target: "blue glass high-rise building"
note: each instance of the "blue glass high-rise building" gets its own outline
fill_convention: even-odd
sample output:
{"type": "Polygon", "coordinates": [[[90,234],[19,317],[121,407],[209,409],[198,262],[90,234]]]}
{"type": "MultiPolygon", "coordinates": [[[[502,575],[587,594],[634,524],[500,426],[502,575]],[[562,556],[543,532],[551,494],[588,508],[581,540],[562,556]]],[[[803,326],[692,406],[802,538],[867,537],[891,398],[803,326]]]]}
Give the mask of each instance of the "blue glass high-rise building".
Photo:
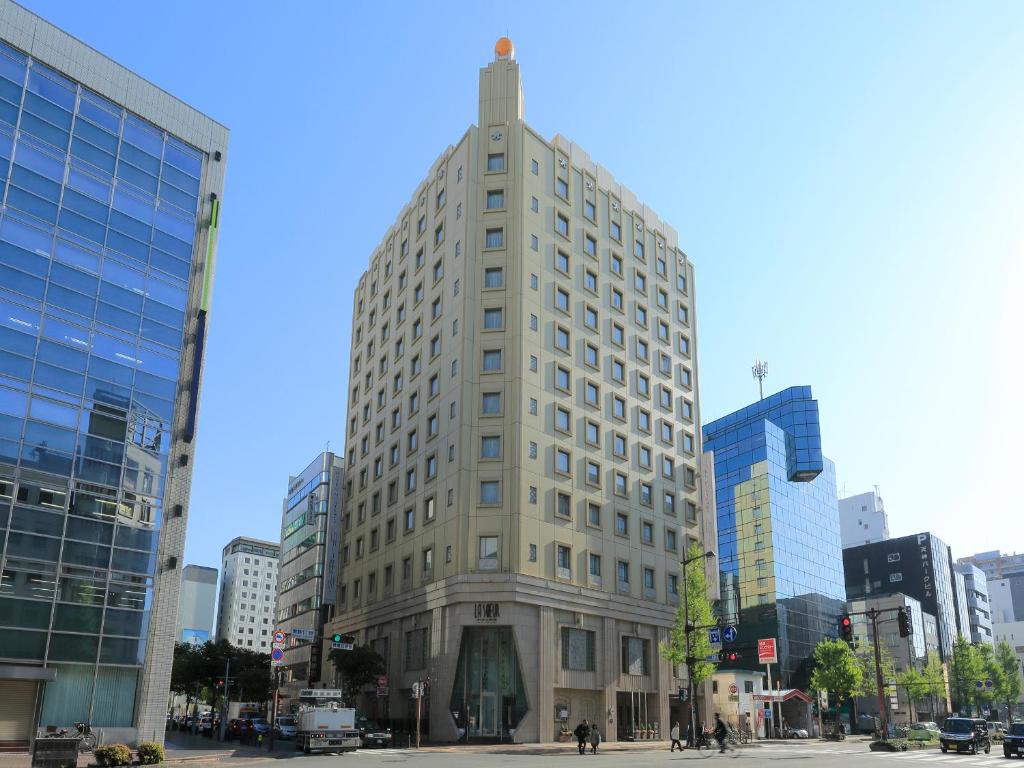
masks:
{"type": "Polygon", "coordinates": [[[0,698],[5,702],[2,740],[28,743],[39,728],[88,721],[109,741],[162,738],[175,631],[202,361],[228,130],[12,2],[0,0],[0,519],[0,698]]]}
{"type": "Polygon", "coordinates": [[[747,668],[757,664],[755,645],[759,638],[777,638],[782,687],[806,688],[813,649],[822,638],[836,635],[838,617],[844,612],[845,591],[834,464],[822,455],[818,408],[809,387],[791,387],[704,426],[704,451],[713,455],[721,585],[721,612],[738,621],[739,638],[733,645],[741,657],[733,666],[747,668]]]}

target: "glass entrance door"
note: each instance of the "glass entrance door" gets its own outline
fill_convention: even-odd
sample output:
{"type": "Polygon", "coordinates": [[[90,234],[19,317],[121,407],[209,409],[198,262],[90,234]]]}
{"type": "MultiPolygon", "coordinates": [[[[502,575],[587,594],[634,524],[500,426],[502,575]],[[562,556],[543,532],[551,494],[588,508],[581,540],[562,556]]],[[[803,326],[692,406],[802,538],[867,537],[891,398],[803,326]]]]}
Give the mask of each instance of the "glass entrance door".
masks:
{"type": "Polygon", "coordinates": [[[496,726],[496,698],[494,692],[482,692],[480,696],[480,724],[479,735],[483,737],[492,737],[497,735],[496,726]]]}

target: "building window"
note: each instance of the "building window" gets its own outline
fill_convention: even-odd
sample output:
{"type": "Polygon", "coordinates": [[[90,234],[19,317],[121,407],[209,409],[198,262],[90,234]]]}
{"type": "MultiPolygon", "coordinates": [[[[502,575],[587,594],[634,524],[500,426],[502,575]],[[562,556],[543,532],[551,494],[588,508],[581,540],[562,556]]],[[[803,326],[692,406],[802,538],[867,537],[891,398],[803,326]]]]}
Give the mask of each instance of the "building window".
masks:
{"type": "Polygon", "coordinates": [[[501,438],[498,436],[483,436],[481,439],[481,458],[488,459],[493,459],[500,458],[501,454],[501,438]]]}
{"type": "Polygon", "coordinates": [[[556,194],[564,199],[568,199],[569,193],[568,183],[564,179],[556,178],[555,183],[555,190],[556,194]]]}
{"type": "Polygon", "coordinates": [[[501,392],[483,392],[482,396],[481,413],[487,415],[498,415],[501,411],[501,392]]]}
{"type": "Polygon", "coordinates": [[[559,212],[556,216],[556,231],[567,238],[569,235],[569,219],[564,215],[559,212]]]}
{"type": "Polygon", "coordinates": [[[502,370],[502,350],[484,350],[483,355],[483,370],[486,372],[496,372],[502,370]]]}
{"type": "Polygon", "coordinates": [[[422,670],[426,668],[427,653],[427,628],[425,627],[406,632],[405,637],[405,670],[410,671],[422,670]]]}
{"type": "Polygon", "coordinates": [[[503,287],[503,269],[500,267],[489,267],[484,269],[484,289],[495,289],[503,287]]]}
{"type": "Polygon", "coordinates": [[[626,561],[617,561],[616,573],[617,577],[617,581],[619,585],[628,587],[629,583],[629,563],[626,561]]]}
{"type": "Polygon", "coordinates": [[[479,537],[479,545],[478,568],[481,570],[496,570],[498,566],[498,537],[489,535],[479,537]]]}
{"type": "Polygon", "coordinates": [[[570,495],[562,492],[557,492],[555,502],[556,500],[555,511],[558,516],[565,518],[571,518],[571,499],[570,495]]]}
{"type": "Polygon", "coordinates": [[[499,209],[504,208],[504,194],[503,190],[490,190],[487,192],[486,205],[487,209],[499,209]]]}
{"type": "Polygon", "coordinates": [[[483,505],[497,505],[501,503],[500,481],[495,480],[480,481],[480,503],[483,505]]]}
{"type": "Polygon", "coordinates": [[[570,474],[571,460],[570,453],[566,450],[560,448],[555,450],[555,472],[566,475],[570,474]]]}
{"type": "Polygon", "coordinates": [[[556,544],[556,577],[562,579],[571,579],[571,550],[568,546],[560,544],[556,544]]]}
{"type": "Polygon", "coordinates": [[[503,247],[503,228],[491,228],[486,230],[485,243],[485,248],[499,248],[503,247]]]}
{"type": "Polygon", "coordinates": [[[503,312],[502,308],[486,308],[484,311],[484,329],[501,329],[503,326],[503,312]]]}
{"type": "Polygon", "coordinates": [[[564,670],[595,671],[595,632],[567,627],[561,627],[561,665],[564,670]]]}
{"type": "Polygon", "coordinates": [[[564,289],[556,287],[554,296],[555,298],[555,307],[564,312],[568,313],[570,304],[569,293],[564,289]]]}
{"type": "Polygon", "coordinates": [[[505,157],[504,153],[493,153],[488,154],[487,163],[487,172],[503,172],[505,169],[505,157]]]}

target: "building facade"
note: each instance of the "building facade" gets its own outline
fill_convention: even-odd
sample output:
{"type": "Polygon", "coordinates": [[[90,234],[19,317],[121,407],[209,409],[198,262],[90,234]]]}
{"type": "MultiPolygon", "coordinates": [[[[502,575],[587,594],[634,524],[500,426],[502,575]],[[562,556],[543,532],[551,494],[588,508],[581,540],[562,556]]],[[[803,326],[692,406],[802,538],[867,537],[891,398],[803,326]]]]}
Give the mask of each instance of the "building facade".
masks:
{"type": "Polygon", "coordinates": [[[806,688],[809,681],[809,665],[817,642],[836,633],[837,622],[845,606],[834,464],[822,455],[817,402],[812,399],[810,387],[791,387],[704,426],[704,451],[713,454],[722,614],[738,624],[740,636],[735,644],[725,644],[740,654],[736,666],[750,665],[759,638],[777,638],[782,687],[806,688]]]}
{"type": "Polygon", "coordinates": [[[1008,623],[1024,619],[1024,554],[1012,554],[1004,555],[998,550],[979,553],[968,557],[960,558],[959,563],[975,565],[983,571],[987,581],[992,612],[993,622],[1008,623]]]}
{"type": "Polygon", "coordinates": [[[975,565],[968,563],[959,563],[954,566],[954,570],[963,578],[967,619],[965,626],[968,629],[961,632],[974,643],[986,643],[994,646],[992,611],[985,574],[975,565]]]}
{"type": "MultiPolygon", "coordinates": [[[[993,628],[994,639],[997,644],[1004,641],[1008,643],[1014,651],[1019,661],[1018,673],[1021,677],[1022,687],[1022,692],[1013,706],[1012,711],[1008,714],[1006,722],[1012,722],[1013,718],[1024,716],[1024,621],[1014,621],[1002,623],[994,623],[993,628]]],[[[999,711],[1001,714],[1006,703],[999,703],[999,711]]]]}
{"type": "Polygon", "coordinates": [[[882,498],[876,490],[839,499],[839,508],[841,539],[843,548],[889,539],[888,519],[882,498]]]}
{"type": "Polygon", "coordinates": [[[228,133],[225,128],[13,2],[1,0],[0,11],[0,182],[3,195],[0,231],[0,625],[9,639],[0,650],[0,697],[16,712],[0,741],[28,742],[40,726],[68,727],[81,720],[103,730],[108,741],[163,740],[185,537],[205,335],[228,133]]]}
{"type": "Polygon", "coordinates": [[[370,698],[364,705],[392,722],[413,718],[412,685],[430,677],[422,718],[432,740],[552,741],[563,725],[587,718],[599,723],[606,739],[622,738],[641,722],[666,728],[681,680],[657,652],[674,620],[680,586],[679,561],[688,544],[702,539],[698,481],[699,427],[693,269],[671,228],[578,147],[558,135],[548,142],[525,123],[518,65],[503,39],[493,62],[480,71],[479,121],[437,159],[375,251],[356,291],[350,371],[342,567],[334,631],[354,634],[388,661],[388,696],[370,698]]]}
{"type": "Polygon", "coordinates": [[[278,559],[281,547],[276,543],[245,537],[236,537],[223,548],[217,624],[217,640],[226,640],[233,645],[267,653],[271,652],[274,627],[274,610],[278,581],[278,559]]]}
{"type": "Polygon", "coordinates": [[[958,634],[969,635],[969,628],[958,614],[958,606],[962,602],[955,597],[954,572],[949,548],[941,539],[926,532],[844,549],[843,554],[847,598],[852,601],[886,595],[904,594],[919,601],[923,612],[935,616],[939,630],[939,651],[943,661],[950,661],[953,644],[958,634]]]}
{"type": "Polygon", "coordinates": [[[287,703],[296,698],[299,689],[309,687],[319,681],[322,662],[323,625],[333,617],[340,552],[339,540],[343,491],[343,459],[330,452],[323,452],[301,474],[289,478],[288,493],[282,504],[281,544],[275,614],[277,628],[286,632],[285,658],[280,668],[280,690],[287,703]]]}
{"type": "Polygon", "coordinates": [[[218,575],[218,569],[195,565],[186,565],[182,571],[182,582],[179,597],[175,641],[201,644],[214,639],[214,625],[218,575]]]}
{"type": "MultiPolygon", "coordinates": [[[[855,647],[858,653],[873,654],[873,638],[871,622],[862,614],[871,609],[886,612],[879,620],[879,642],[885,656],[891,659],[894,673],[899,674],[911,668],[920,669],[927,659],[929,653],[939,651],[939,639],[938,624],[935,616],[922,610],[920,601],[903,594],[894,594],[847,601],[847,611],[852,614],[855,647]],[[911,623],[911,636],[904,638],[900,637],[894,611],[901,608],[906,610],[911,623]]],[[[913,708],[905,689],[894,687],[889,690],[887,698],[893,723],[908,723],[923,719],[938,719],[947,712],[945,700],[921,701],[913,708]]],[[[856,711],[879,715],[877,695],[856,697],[856,711]]]]}

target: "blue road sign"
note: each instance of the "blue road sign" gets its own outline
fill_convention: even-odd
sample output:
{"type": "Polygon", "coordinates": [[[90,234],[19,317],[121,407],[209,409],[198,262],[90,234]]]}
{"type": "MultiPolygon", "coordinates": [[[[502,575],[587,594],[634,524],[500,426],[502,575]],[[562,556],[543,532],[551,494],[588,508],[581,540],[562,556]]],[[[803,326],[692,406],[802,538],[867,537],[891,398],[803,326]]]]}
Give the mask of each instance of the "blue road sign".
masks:
{"type": "Polygon", "coordinates": [[[730,625],[725,628],[723,634],[725,641],[731,643],[736,641],[738,636],[737,630],[735,626],[730,625]]]}
{"type": "Polygon", "coordinates": [[[990,679],[986,679],[985,682],[985,687],[986,689],[990,689],[994,687],[994,682],[990,679]]]}
{"type": "Polygon", "coordinates": [[[976,681],[976,688],[979,690],[983,688],[984,686],[984,682],[980,680],[976,681]]]}
{"type": "Polygon", "coordinates": [[[715,644],[721,644],[722,640],[721,630],[718,628],[713,628],[708,631],[709,642],[714,645],[715,644]]]}

